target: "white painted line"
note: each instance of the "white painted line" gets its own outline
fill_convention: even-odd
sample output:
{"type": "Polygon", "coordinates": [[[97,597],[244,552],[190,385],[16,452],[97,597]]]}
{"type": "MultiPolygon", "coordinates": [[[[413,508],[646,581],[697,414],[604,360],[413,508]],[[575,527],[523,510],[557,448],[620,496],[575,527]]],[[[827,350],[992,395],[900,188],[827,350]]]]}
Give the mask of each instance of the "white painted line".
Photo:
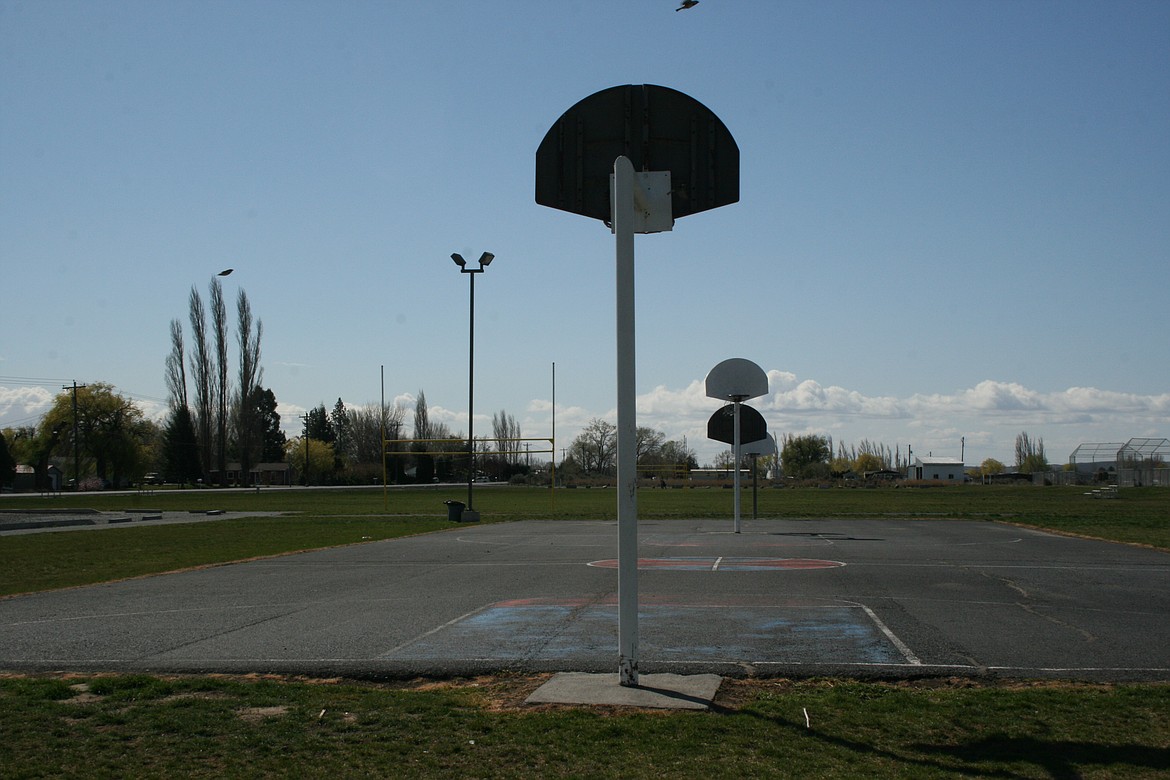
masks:
{"type": "Polygon", "coordinates": [[[1161,575],[1170,570],[1170,566],[1159,564],[1093,564],[1089,563],[1064,565],[1020,564],[1005,564],[980,562],[916,563],[893,563],[877,561],[854,561],[850,565],[863,567],[868,566],[892,568],[930,568],[953,569],[1023,569],[1030,570],[1111,572],[1115,571],[1149,573],[1161,575]]]}
{"type": "Polygon", "coordinates": [[[375,657],[382,659],[409,646],[417,643],[436,633],[477,614],[494,605],[490,603],[470,611],[420,635],[398,645],[375,657]]]}
{"type": "Polygon", "coordinates": [[[711,571],[717,571],[721,563],[724,559],[722,555],[716,559],[711,571]]]}
{"type": "Polygon", "coordinates": [[[205,612],[227,612],[266,609],[281,609],[294,608],[293,612],[324,602],[308,602],[307,604],[275,603],[243,605],[197,607],[110,613],[94,613],[82,615],[58,616],[31,620],[8,622],[3,623],[4,626],[15,626],[115,619],[205,612]]]}
{"type": "Polygon", "coordinates": [[[900,640],[868,606],[860,605],[878,628],[895,646],[907,661],[912,665],[922,665],[922,661],[913,653],[907,645],[900,640]]]}

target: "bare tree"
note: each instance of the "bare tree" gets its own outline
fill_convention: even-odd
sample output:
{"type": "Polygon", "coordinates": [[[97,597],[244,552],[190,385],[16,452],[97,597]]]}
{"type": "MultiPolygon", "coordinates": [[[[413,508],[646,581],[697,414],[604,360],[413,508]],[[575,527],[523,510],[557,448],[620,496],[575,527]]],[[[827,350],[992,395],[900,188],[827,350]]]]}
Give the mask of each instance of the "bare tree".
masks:
{"type": "Polygon", "coordinates": [[[508,414],[504,409],[497,414],[493,414],[492,425],[497,451],[503,464],[516,465],[520,461],[519,448],[520,444],[519,440],[522,436],[521,427],[512,415],[508,414]]]}
{"type": "Polygon", "coordinates": [[[195,414],[201,467],[205,478],[210,474],[213,448],[212,433],[214,429],[213,385],[214,379],[207,333],[206,311],[201,297],[197,289],[193,285],[189,298],[189,315],[192,333],[194,351],[190,358],[190,363],[195,392],[195,414]]]}
{"type": "Polygon", "coordinates": [[[237,297],[237,339],[239,350],[239,375],[236,402],[236,440],[242,472],[245,480],[250,473],[261,443],[260,419],[257,407],[253,402],[253,394],[262,381],[263,370],[260,366],[260,345],[262,334],[262,322],[256,320],[254,332],[251,308],[245,291],[241,287],[237,297]]]}
{"type": "Polygon", "coordinates": [[[1025,431],[1017,435],[1015,445],[1016,466],[1021,473],[1032,473],[1045,471],[1048,467],[1044,445],[1042,438],[1032,439],[1025,431]]]}
{"type": "Polygon", "coordinates": [[[228,376],[228,332],[226,308],[223,297],[222,285],[218,279],[213,279],[210,285],[210,299],[211,321],[215,341],[216,363],[216,371],[214,385],[216,408],[216,462],[221,486],[226,483],[228,406],[228,398],[230,394],[230,384],[228,376]]]}
{"type": "Polygon", "coordinates": [[[615,425],[594,417],[574,440],[570,448],[571,455],[586,473],[610,474],[616,467],[616,456],[617,438],[615,425]]]}
{"type": "MultiPolygon", "coordinates": [[[[383,431],[387,442],[394,442],[402,437],[405,409],[398,405],[385,408],[380,415],[380,404],[375,403],[360,407],[347,407],[346,412],[348,420],[353,455],[355,463],[380,463],[383,431]]],[[[394,445],[387,448],[394,451],[394,445]]]]}
{"type": "Polygon", "coordinates": [[[665,441],[665,434],[649,427],[637,426],[635,435],[636,463],[641,464],[659,462],[663,445],[665,441]]]}
{"type": "MultiPolygon", "coordinates": [[[[428,406],[423,392],[420,388],[419,394],[416,400],[414,415],[414,439],[436,439],[434,427],[429,421],[428,406]]],[[[434,442],[415,442],[411,447],[416,453],[415,458],[416,480],[422,482],[429,483],[434,473],[434,461],[432,456],[424,453],[435,448],[431,446],[434,442]]]]}
{"type": "Polygon", "coordinates": [[[425,439],[434,438],[432,427],[429,421],[428,406],[424,392],[420,389],[416,401],[414,415],[414,427],[413,438],[418,439],[425,439]]]}
{"type": "Polygon", "coordinates": [[[188,408],[184,342],[181,322],[177,319],[171,319],[170,328],[172,349],[166,360],[165,378],[170,396],[171,409],[188,408]]]}

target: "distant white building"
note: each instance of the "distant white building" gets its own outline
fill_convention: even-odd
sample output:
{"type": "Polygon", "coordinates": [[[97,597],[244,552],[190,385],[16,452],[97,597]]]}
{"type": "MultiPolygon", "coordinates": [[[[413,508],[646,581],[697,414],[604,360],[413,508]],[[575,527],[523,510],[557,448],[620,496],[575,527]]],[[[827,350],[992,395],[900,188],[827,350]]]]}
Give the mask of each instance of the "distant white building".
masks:
{"type": "Polygon", "coordinates": [[[964,464],[961,460],[949,457],[926,456],[928,457],[916,457],[913,464],[909,466],[907,479],[933,481],[961,483],[965,481],[964,464]]]}

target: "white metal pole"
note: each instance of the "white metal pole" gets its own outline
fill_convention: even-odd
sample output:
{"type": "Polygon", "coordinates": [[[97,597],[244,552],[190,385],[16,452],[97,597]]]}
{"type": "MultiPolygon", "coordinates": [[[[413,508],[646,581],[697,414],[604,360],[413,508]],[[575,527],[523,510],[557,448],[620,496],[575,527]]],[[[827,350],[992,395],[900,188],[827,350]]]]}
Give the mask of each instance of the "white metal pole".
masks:
{"type": "Polygon", "coordinates": [[[619,543],[619,682],[624,687],[638,686],[638,553],[636,487],[636,427],[634,241],[634,169],[628,158],[620,155],[614,163],[613,223],[615,235],[616,288],[617,404],[617,504],[619,543]]]}
{"type": "Polygon", "coordinates": [[[734,412],[733,417],[734,429],[733,438],[734,478],[733,482],[734,490],[734,532],[738,534],[741,530],[740,516],[741,512],[740,481],[741,440],[740,429],[740,401],[736,398],[733,405],[734,412]]]}

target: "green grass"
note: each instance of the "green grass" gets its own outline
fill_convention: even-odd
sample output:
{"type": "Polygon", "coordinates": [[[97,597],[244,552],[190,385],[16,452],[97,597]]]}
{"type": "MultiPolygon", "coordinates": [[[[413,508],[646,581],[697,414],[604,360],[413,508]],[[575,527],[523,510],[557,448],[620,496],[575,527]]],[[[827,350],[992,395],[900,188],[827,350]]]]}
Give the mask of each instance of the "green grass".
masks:
{"type": "Polygon", "coordinates": [[[411,535],[451,527],[444,518],[384,519],[369,517],[263,517],[92,531],[57,532],[6,537],[0,545],[0,595],[5,595],[95,583],[233,561],[411,535]]]}
{"type": "Polygon", "coordinates": [[[726,681],[713,712],[673,712],[526,706],[521,701],[541,680],[514,678],[399,688],[342,682],[320,683],[272,679],[172,678],[133,675],[106,677],[12,677],[0,679],[0,775],[4,777],[538,777],[655,778],[858,777],[1154,777],[1170,771],[1170,689],[1166,686],[1098,686],[1055,684],[1002,687],[814,681],[726,681]]]}
{"type": "MultiPolygon", "coordinates": [[[[179,525],[126,527],[97,531],[58,532],[4,537],[0,547],[0,595],[73,586],[186,568],[427,532],[449,527],[445,500],[467,500],[462,486],[397,490],[328,490],[268,489],[258,492],[205,491],[194,493],[163,491],[151,496],[65,495],[49,499],[7,496],[0,504],[1,509],[77,507],[116,511],[145,508],[178,511],[286,512],[286,516],[213,521],[179,525]]],[[[1114,500],[1091,499],[1080,488],[967,486],[923,489],[763,489],[758,492],[759,516],[786,518],[905,518],[1001,520],[1106,539],[1170,549],[1170,490],[1159,488],[1130,489],[1114,500]]],[[[480,487],[474,499],[486,523],[528,519],[616,519],[616,500],[613,488],[558,490],[512,487],[480,487]]],[[[639,491],[639,518],[646,520],[731,517],[732,492],[717,488],[639,491]]],[[[751,517],[752,495],[746,490],[742,510],[745,517],[751,517]]]]}

